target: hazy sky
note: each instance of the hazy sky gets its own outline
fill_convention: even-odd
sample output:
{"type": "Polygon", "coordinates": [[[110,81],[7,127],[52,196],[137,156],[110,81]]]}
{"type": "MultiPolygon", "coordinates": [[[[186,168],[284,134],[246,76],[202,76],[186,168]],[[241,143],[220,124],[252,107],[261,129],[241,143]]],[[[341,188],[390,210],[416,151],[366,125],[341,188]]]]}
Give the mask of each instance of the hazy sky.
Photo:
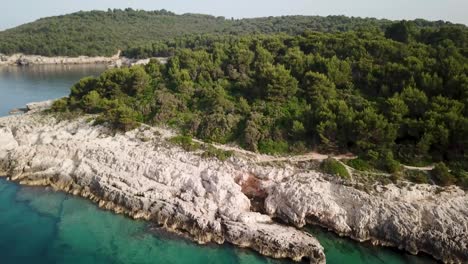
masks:
{"type": "Polygon", "coordinates": [[[64,14],[84,10],[131,7],[135,9],[144,9],[148,10],[165,9],[178,13],[201,13],[235,18],[250,17],[288,15],[341,15],[395,19],[405,19],[424,18],[430,20],[446,20],[458,23],[468,24],[468,0],[2,0],[2,11],[0,17],[0,29],[10,28],[23,23],[30,22],[42,17],[64,14]]]}

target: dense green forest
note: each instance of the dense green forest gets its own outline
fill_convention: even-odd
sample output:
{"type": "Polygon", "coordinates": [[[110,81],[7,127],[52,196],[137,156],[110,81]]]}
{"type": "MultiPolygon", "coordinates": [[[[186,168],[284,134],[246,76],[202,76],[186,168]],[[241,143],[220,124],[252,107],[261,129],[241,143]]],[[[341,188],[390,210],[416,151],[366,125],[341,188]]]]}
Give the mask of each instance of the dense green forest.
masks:
{"type": "MultiPolygon", "coordinates": [[[[271,34],[273,33],[302,34],[305,30],[325,32],[344,32],[354,30],[374,28],[378,31],[382,31],[393,22],[385,20],[354,18],[339,16],[320,17],[316,16],[290,16],[247,19],[229,19],[207,15],[191,14],[178,15],[164,10],[158,11],[145,11],[128,9],[124,10],[116,10],[81,12],[60,16],[46,18],[11,29],[0,32],[0,53],[8,54],[17,53],[33,54],[49,56],[65,55],[69,56],[88,55],[92,56],[103,55],[111,56],[118,51],[137,46],[143,46],[150,42],[168,40],[190,34],[202,34],[206,33],[217,34],[243,35],[253,33],[271,34]]],[[[413,25],[419,29],[435,29],[449,25],[463,28],[464,26],[441,22],[430,22],[423,20],[414,20],[413,25]]]]}
{"type": "Polygon", "coordinates": [[[147,49],[131,49],[136,57],[140,52],[171,53],[172,57],[165,66],[153,60],[149,65],[107,70],[99,78],[84,78],[73,87],[69,98],[55,102],[54,111],[100,113],[98,120],[121,130],[133,129],[140,122],[151,124],[168,124],[181,130],[184,134],[208,141],[221,143],[234,142],[249,150],[273,154],[306,152],[312,150],[337,153],[351,151],[361,158],[353,163],[361,167],[368,166],[396,174],[401,169],[400,162],[410,165],[439,163],[433,177],[440,184],[468,184],[468,178],[468,86],[467,31],[457,27],[422,30],[408,22],[400,22],[387,27],[385,32],[375,30],[331,33],[307,32],[294,36],[284,34],[272,35],[226,36],[211,35],[181,38],[176,41],[158,42],[147,49]]]}

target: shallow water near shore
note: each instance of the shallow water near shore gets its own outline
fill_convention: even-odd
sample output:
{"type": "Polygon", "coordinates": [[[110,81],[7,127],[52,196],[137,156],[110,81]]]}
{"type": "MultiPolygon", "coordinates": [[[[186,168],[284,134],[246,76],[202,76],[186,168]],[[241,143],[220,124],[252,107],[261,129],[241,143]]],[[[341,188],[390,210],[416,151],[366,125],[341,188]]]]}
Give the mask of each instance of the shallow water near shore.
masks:
{"type": "MultiPolygon", "coordinates": [[[[43,263],[164,263],[236,263],[240,264],[281,263],[291,263],[290,261],[269,259],[249,250],[240,249],[229,245],[208,245],[202,246],[154,228],[149,223],[134,220],[102,210],[89,201],[45,188],[20,186],[0,178],[0,263],[10,264],[43,263]]],[[[81,77],[100,74],[106,67],[102,65],[89,65],[85,66],[35,66],[22,68],[18,67],[0,67],[0,116],[5,116],[12,108],[23,107],[27,102],[44,100],[64,96],[69,93],[69,87],[81,77]]],[[[436,263],[428,257],[414,256],[390,249],[362,244],[336,236],[319,228],[306,228],[316,236],[325,248],[328,263],[373,264],[436,263]]]]}

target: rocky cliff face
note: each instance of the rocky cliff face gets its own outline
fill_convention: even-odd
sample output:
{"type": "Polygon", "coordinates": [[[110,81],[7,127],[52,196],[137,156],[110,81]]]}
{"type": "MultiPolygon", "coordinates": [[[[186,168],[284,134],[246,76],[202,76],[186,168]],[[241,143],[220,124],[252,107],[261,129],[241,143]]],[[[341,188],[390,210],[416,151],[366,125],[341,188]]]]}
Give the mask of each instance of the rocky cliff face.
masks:
{"type": "Polygon", "coordinates": [[[292,165],[270,166],[256,164],[252,160],[238,156],[224,162],[213,159],[205,159],[196,153],[188,153],[168,143],[166,139],[172,135],[171,131],[160,128],[143,127],[125,134],[113,135],[103,127],[90,125],[83,119],[59,122],[52,117],[37,113],[0,118],[0,173],[23,184],[47,185],[95,200],[101,207],[159,223],[169,229],[186,235],[201,243],[212,242],[222,243],[226,241],[242,247],[250,247],[265,255],[279,258],[308,259],[313,263],[325,263],[323,249],[315,238],[301,230],[273,222],[272,216],[299,227],[309,223],[321,225],[339,234],[351,237],[360,241],[369,240],[376,244],[399,247],[412,253],[423,251],[446,262],[463,263],[468,262],[468,195],[457,187],[442,189],[427,185],[418,185],[399,187],[394,185],[376,186],[372,193],[367,193],[345,185],[317,172],[304,170],[292,165]]]}
{"type": "Polygon", "coordinates": [[[323,180],[320,174],[306,173],[299,173],[283,182],[277,184],[271,189],[265,205],[268,214],[279,217],[284,220],[299,227],[303,226],[307,223],[320,225],[341,235],[350,237],[359,241],[371,241],[373,244],[396,247],[414,254],[425,252],[447,263],[468,263],[468,197],[464,191],[456,187],[441,189],[435,186],[421,185],[398,187],[392,184],[385,186],[376,186],[374,191],[370,194],[341,184],[323,180]]]}

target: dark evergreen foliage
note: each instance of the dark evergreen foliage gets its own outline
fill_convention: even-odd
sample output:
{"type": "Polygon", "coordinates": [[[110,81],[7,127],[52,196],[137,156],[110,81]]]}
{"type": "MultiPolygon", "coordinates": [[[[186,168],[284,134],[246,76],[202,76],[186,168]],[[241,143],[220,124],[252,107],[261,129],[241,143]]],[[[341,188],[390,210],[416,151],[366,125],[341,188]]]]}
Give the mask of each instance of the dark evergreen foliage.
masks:
{"type": "MultiPolygon", "coordinates": [[[[296,153],[313,149],[328,152],[352,152],[358,154],[365,164],[398,175],[401,171],[400,162],[410,165],[444,162],[448,168],[440,166],[431,175],[440,184],[466,184],[468,164],[468,69],[466,28],[441,24],[436,26],[426,25],[421,20],[390,26],[386,32],[369,28],[356,31],[331,33],[305,32],[299,35],[278,34],[274,35],[251,34],[239,36],[227,36],[215,34],[180,37],[166,41],[158,41],[125,51],[135,57],[171,55],[166,66],[154,61],[145,66],[109,70],[97,78],[85,78],[74,86],[67,101],[60,101],[53,107],[57,111],[82,111],[88,113],[101,113],[100,122],[106,122],[120,130],[132,129],[140,122],[152,124],[164,123],[181,129],[184,134],[208,141],[223,143],[235,142],[248,149],[265,153],[296,153]],[[454,174],[445,173],[450,169],[454,174]]],[[[137,16],[140,11],[116,11],[137,16]]],[[[169,13],[155,16],[179,17],[169,13]]],[[[209,19],[225,20],[219,18],[205,17],[209,19]]]]}
{"type": "MultiPolygon", "coordinates": [[[[156,11],[149,11],[136,10],[130,9],[118,10],[79,12],[67,15],[45,18],[11,29],[0,32],[0,53],[8,54],[17,53],[33,54],[49,56],[65,55],[69,56],[88,55],[92,56],[103,55],[111,56],[119,50],[125,50],[132,47],[142,46],[132,52],[140,55],[150,47],[153,52],[165,47],[147,43],[158,41],[164,41],[187,35],[208,33],[215,34],[244,35],[254,33],[272,34],[274,33],[301,34],[305,31],[340,32],[355,30],[369,30],[382,31],[393,22],[386,20],[352,18],[341,16],[320,17],[316,16],[287,16],[235,20],[206,15],[194,14],[177,15],[166,10],[156,11]]],[[[437,42],[442,39],[453,38],[460,38],[459,31],[465,27],[443,22],[430,22],[422,20],[411,21],[412,28],[425,29],[423,37],[426,42],[437,42]],[[447,30],[438,32],[438,28],[450,26],[447,30]]],[[[454,43],[459,44],[458,40],[454,43]]]]}

